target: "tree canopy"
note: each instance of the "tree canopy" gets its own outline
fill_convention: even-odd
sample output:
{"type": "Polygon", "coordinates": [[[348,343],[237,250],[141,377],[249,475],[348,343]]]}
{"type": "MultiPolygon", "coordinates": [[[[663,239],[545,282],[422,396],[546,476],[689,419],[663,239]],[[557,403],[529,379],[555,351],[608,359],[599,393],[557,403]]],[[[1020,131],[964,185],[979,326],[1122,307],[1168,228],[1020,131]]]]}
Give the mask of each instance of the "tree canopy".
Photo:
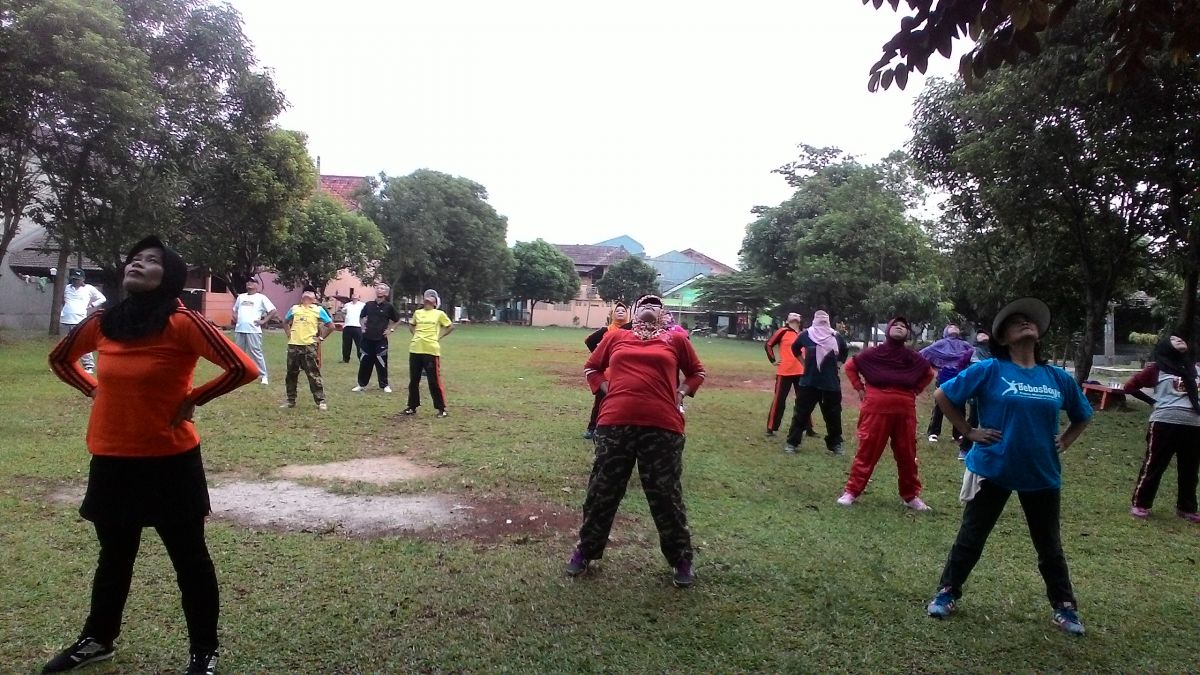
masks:
{"type": "Polygon", "coordinates": [[[630,256],[608,268],[600,279],[595,284],[601,298],[608,302],[623,301],[630,304],[643,295],[659,293],[658,274],[655,268],[636,256],[630,256]]]}
{"type": "MultiPolygon", "coordinates": [[[[1107,87],[1114,91],[1149,72],[1151,62],[1162,53],[1174,65],[1193,58],[1200,52],[1200,4],[1192,0],[1117,0],[1101,3],[1071,0],[903,0],[906,5],[897,33],[883,45],[883,56],[871,67],[868,86],[871,91],[894,84],[903,90],[912,71],[925,72],[935,52],[949,59],[954,41],[966,37],[976,44],[960,61],[959,71],[968,86],[992,70],[1020,61],[1022,53],[1035,56],[1055,38],[1047,31],[1063,22],[1066,17],[1102,11],[1104,20],[1095,22],[1091,35],[1093,44],[1112,44],[1088,69],[1101,69],[1107,76],[1107,87]]],[[[899,13],[901,0],[861,0],[879,10],[885,2],[899,13]]]]}
{"type": "Polygon", "coordinates": [[[775,301],[794,304],[808,310],[825,309],[833,315],[862,325],[902,310],[914,321],[932,319],[942,292],[935,270],[938,262],[922,223],[908,215],[908,205],[919,194],[903,156],[893,155],[876,165],[865,166],[837,149],[801,146],[800,158],[778,170],[796,190],[792,197],[776,207],[755,209],[760,218],[748,225],[741,252],[745,270],[765,280],[775,301]]]}
{"type": "Polygon", "coordinates": [[[580,285],[579,276],[571,259],[551,244],[541,239],[530,242],[517,242],[512,251],[515,264],[511,288],[515,297],[528,300],[530,304],[530,322],[532,326],[533,313],[537,302],[557,303],[570,301],[577,295],[580,285]]]}
{"type": "Polygon", "coordinates": [[[512,255],[506,244],[507,220],[487,202],[487,190],[481,185],[468,179],[426,169],[401,177],[382,176],[369,182],[369,188],[360,198],[363,214],[375,222],[387,242],[387,254],[383,257],[380,272],[400,295],[418,295],[426,288],[437,288],[448,303],[461,305],[493,300],[503,295],[512,269],[512,255]]]}
{"type": "Polygon", "coordinates": [[[934,185],[949,194],[940,240],[956,263],[954,282],[984,314],[1015,292],[1036,292],[1054,308],[1059,340],[1075,344],[1076,376],[1087,378],[1094,348],[1100,339],[1110,301],[1130,293],[1153,257],[1161,257],[1172,227],[1167,222],[1173,197],[1185,197],[1200,189],[1200,134],[1188,120],[1200,102],[1200,80],[1194,70],[1175,69],[1161,62],[1139,82],[1112,94],[1092,85],[1097,77],[1089,68],[1105,49],[1093,39],[1104,17],[1077,12],[1048,33],[1052,39],[1036,58],[999,72],[972,92],[959,83],[932,83],[920,97],[913,120],[912,155],[934,185]]]}
{"type": "Polygon", "coordinates": [[[386,245],[382,234],[370,219],[346,209],[340,202],[325,194],[315,194],[288,219],[288,228],[274,263],[279,283],[290,289],[306,286],[322,288],[335,279],[340,270],[347,269],[365,283],[373,281],[378,263],[386,253],[386,245]]]}

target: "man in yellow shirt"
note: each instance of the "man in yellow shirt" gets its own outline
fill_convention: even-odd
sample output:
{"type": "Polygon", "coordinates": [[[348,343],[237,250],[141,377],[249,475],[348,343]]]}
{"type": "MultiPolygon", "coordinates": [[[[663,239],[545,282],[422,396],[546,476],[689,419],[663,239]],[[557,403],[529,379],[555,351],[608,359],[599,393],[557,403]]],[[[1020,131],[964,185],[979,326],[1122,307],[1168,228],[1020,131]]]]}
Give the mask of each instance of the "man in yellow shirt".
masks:
{"type": "Polygon", "coordinates": [[[423,308],[415,311],[409,325],[410,331],[413,335],[409,350],[410,378],[408,404],[402,414],[413,415],[420,404],[419,386],[422,373],[426,375],[431,396],[439,418],[447,417],[444,389],[440,369],[440,340],[450,334],[454,329],[454,325],[447,315],[440,309],[440,297],[434,289],[428,289],[423,295],[423,308]]]}
{"type": "Polygon", "coordinates": [[[326,310],[316,303],[316,290],[306,286],[301,297],[301,303],[293,306],[286,314],[284,328],[288,338],[286,386],[287,402],[280,407],[295,408],[299,373],[302,369],[307,377],[312,394],[319,410],[327,410],[322,378],[317,359],[317,342],[323,342],[332,331],[332,319],[326,310]]]}

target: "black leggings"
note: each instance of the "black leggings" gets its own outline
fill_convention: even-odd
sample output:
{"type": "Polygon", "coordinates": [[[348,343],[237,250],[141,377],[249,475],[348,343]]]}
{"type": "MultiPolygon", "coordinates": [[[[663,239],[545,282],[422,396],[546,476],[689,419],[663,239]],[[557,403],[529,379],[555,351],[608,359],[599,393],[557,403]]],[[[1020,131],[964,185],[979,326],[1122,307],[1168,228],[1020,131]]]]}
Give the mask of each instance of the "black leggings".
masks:
{"type": "MultiPolygon", "coordinates": [[[[175,568],[192,652],[217,649],[217,626],[219,611],[219,592],[214,566],[207,549],[204,537],[204,519],[155,527],[175,568]]],[[[95,527],[100,547],[99,557],[92,588],[91,608],[81,636],[89,636],[111,645],[120,634],[122,616],[132,579],[134,563],[139,549],[142,532],[142,526],[96,522],[95,527]]]]}

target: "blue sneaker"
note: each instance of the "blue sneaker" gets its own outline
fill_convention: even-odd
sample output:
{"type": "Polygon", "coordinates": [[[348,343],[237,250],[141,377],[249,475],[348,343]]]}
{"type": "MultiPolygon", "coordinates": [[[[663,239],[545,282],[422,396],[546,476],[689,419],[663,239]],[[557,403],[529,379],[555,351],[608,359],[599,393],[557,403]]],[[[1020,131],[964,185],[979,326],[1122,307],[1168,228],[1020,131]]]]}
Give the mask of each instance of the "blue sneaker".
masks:
{"type": "Polygon", "coordinates": [[[1055,608],[1051,619],[1052,623],[1062,631],[1070,635],[1081,636],[1085,634],[1085,629],[1081,621],[1078,616],[1074,603],[1062,603],[1055,608]]]}
{"type": "Polygon", "coordinates": [[[928,616],[939,619],[946,618],[950,616],[954,611],[956,607],[956,600],[950,588],[943,586],[928,605],[926,609],[928,616]]]}
{"type": "Polygon", "coordinates": [[[587,440],[592,440],[594,435],[594,430],[588,429],[583,433],[583,438],[587,440]]]}

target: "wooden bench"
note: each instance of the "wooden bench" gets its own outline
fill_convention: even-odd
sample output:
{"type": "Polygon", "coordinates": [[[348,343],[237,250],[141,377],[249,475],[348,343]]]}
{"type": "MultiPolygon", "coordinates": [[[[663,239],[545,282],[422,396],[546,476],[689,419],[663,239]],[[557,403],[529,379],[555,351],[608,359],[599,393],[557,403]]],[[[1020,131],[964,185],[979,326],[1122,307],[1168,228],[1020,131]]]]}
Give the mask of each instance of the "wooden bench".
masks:
{"type": "Polygon", "coordinates": [[[1101,411],[1114,407],[1125,407],[1126,396],[1122,388],[1108,386],[1096,383],[1085,383],[1081,385],[1087,398],[1093,405],[1097,405],[1101,411]]]}

